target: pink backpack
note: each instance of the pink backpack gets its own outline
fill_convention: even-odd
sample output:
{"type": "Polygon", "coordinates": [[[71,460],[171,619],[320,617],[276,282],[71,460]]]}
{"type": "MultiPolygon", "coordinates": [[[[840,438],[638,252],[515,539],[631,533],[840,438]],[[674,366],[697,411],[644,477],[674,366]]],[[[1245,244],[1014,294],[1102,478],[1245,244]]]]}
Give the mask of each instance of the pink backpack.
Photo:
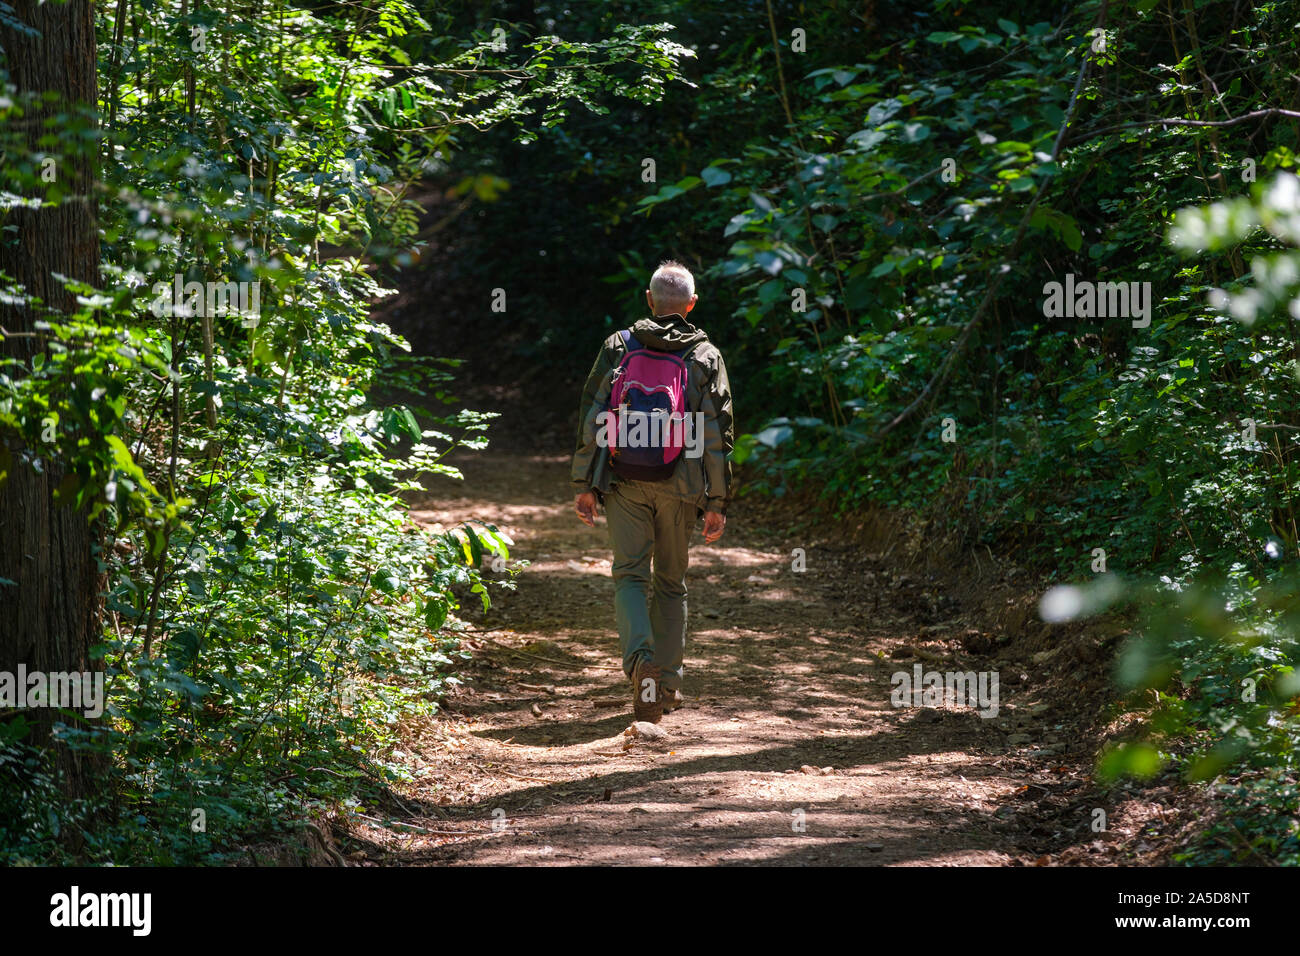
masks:
{"type": "Polygon", "coordinates": [[[685,358],[694,346],[672,352],[654,350],[634,339],[629,328],[620,332],[627,351],[615,371],[605,421],[607,446],[610,452],[612,471],[622,478],[649,481],[662,481],[671,477],[683,452],[687,410],[688,367],[685,358]]]}

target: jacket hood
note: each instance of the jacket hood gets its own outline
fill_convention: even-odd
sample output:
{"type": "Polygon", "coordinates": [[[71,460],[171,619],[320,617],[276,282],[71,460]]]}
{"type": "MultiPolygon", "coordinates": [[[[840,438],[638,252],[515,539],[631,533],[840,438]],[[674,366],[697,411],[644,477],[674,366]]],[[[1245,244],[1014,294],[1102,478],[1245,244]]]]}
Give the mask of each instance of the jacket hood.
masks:
{"type": "Polygon", "coordinates": [[[630,328],[635,338],[650,348],[665,351],[676,351],[690,347],[707,340],[707,333],[693,325],[681,314],[670,314],[639,320],[630,328]]]}

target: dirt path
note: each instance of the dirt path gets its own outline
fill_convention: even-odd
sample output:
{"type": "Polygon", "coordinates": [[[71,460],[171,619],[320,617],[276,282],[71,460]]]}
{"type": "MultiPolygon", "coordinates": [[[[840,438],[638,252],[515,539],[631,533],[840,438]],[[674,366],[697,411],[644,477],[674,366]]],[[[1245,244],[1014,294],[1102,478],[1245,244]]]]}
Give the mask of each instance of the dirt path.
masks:
{"type": "Polygon", "coordinates": [[[1032,830],[1045,835],[1030,800],[1077,789],[1082,783],[1061,763],[1010,747],[1007,739],[1030,704],[1003,681],[998,719],[983,719],[968,707],[891,707],[890,674],[916,664],[904,644],[926,655],[956,653],[936,636],[964,622],[924,627],[944,599],[900,587],[876,556],[834,551],[829,541],[793,539],[743,500],[733,505],[727,532],[715,546],[693,545],[684,709],[664,717],[662,742],[623,735],[632,722],[629,689],[618,664],[605,520],[589,530],[572,516],[565,459],[491,452],[460,462],[468,481],[415,504],[416,519],[447,528],[467,518],[492,519],[516,541],[510,559],[530,561],[515,594],[506,595],[477,628],[498,628],[473,636],[475,661],[440,718],[409,729],[405,754],[422,781],[399,799],[405,814],[368,809],[377,822],[353,833],[354,858],[390,864],[856,864],[989,865],[1034,861],[1032,830]],[[790,553],[804,547],[808,570],[793,572],[790,553]]]}

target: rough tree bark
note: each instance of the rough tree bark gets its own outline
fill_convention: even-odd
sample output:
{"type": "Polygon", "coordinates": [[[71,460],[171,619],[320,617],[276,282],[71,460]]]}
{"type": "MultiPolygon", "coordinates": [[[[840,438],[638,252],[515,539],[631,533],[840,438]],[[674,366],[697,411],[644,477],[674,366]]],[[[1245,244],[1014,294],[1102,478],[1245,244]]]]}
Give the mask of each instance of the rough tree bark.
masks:
{"type": "MultiPolygon", "coordinates": [[[[39,447],[24,449],[13,435],[0,437],[10,455],[9,478],[0,485],[0,576],[17,582],[16,586],[0,585],[0,671],[14,672],[20,662],[30,670],[91,671],[88,649],[99,639],[101,623],[100,576],[97,570],[98,537],[82,513],[55,504],[51,495],[62,479],[62,468],[39,447]],[[24,463],[33,456],[41,456],[44,469],[39,473],[24,463]]],[[[52,208],[10,210],[3,223],[18,229],[0,234],[0,269],[17,279],[27,290],[55,309],[68,311],[74,303],[53,274],[58,273],[98,285],[99,244],[96,221],[95,155],[81,137],[43,148],[48,153],[67,151],[56,163],[57,180],[75,195],[52,208]]],[[[23,119],[32,149],[45,131],[44,120],[73,104],[96,105],[96,54],[93,11],[88,0],[40,3],[36,0],[10,0],[18,20],[40,32],[32,37],[0,22],[1,59],[19,93],[55,91],[59,100],[30,109],[23,119]]],[[[54,746],[66,789],[72,796],[90,792],[92,762],[51,740],[52,725],[63,718],[51,708],[39,708],[25,714],[33,724],[31,742],[54,746]]],[[[37,317],[32,310],[0,304],[0,324],[10,332],[31,333],[37,317]]],[[[27,361],[44,347],[39,338],[0,336],[0,353],[27,361]]]]}

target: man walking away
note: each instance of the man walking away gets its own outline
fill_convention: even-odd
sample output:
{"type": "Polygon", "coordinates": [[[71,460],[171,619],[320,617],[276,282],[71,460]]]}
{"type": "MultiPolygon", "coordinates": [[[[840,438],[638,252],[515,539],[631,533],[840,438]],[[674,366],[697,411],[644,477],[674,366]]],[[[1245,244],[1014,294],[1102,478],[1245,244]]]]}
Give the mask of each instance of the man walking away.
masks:
{"type": "Polygon", "coordinates": [[[696,521],[703,515],[705,543],[715,543],[723,533],[731,483],[730,453],[734,442],[731,392],[722,355],[703,332],[686,319],[697,303],[693,275],[678,262],[664,261],[653,274],[645,296],[652,315],[606,339],[592,367],[582,394],[577,445],[571,469],[577,515],[592,527],[598,500],[604,505],[614,554],[615,611],[624,671],[632,682],[634,718],[653,722],[682,705],[683,660],[686,634],[688,546],[696,521]]]}

